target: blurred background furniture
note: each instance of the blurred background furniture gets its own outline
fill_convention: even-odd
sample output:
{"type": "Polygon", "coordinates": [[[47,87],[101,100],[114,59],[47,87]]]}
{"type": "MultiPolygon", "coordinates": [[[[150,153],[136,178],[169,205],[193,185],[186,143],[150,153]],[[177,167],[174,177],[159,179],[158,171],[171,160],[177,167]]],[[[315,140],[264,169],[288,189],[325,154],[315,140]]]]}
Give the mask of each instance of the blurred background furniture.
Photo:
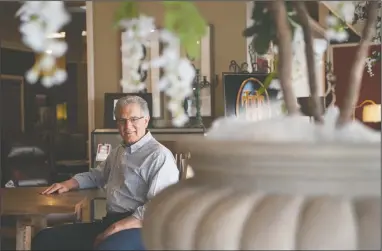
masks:
{"type": "MultiPolygon", "coordinates": [[[[57,133],[46,133],[46,131],[42,134],[35,133],[32,135],[27,134],[11,135],[2,140],[2,171],[2,187],[16,188],[19,187],[45,187],[55,182],[59,182],[67,179],[79,172],[83,172],[89,169],[86,153],[86,137],[81,134],[57,133]]],[[[16,237],[16,217],[9,215],[7,216],[1,215],[1,229],[0,234],[4,244],[13,244],[16,237]]],[[[52,213],[46,215],[47,226],[51,226],[69,223],[74,223],[80,220],[77,214],[73,213],[52,213]]]]}
{"type": "Polygon", "coordinates": [[[89,164],[87,156],[87,142],[86,135],[78,133],[58,132],[53,135],[53,143],[55,166],[56,171],[54,181],[59,182],[66,180],[78,173],[85,172],[89,170],[89,164]]]}
{"type": "Polygon", "coordinates": [[[357,108],[362,108],[362,120],[363,122],[372,123],[377,123],[381,121],[381,104],[376,104],[374,101],[370,100],[365,100],[362,102],[354,108],[353,113],[353,119],[355,119],[355,113],[357,108]]]}
{"type": "Polygon", "coordinates": [[[52,183],[52,179],[54,172],[53,156],[51,151],[47,142],[41,139],[36,135],[31,135],[24,133],[15,136],[15,135],[10,136],[2,140],[3,143],[2,148],[2,173],[2,188],[6,185],[12,187],[23,187],[46,186],[52,183]]]}

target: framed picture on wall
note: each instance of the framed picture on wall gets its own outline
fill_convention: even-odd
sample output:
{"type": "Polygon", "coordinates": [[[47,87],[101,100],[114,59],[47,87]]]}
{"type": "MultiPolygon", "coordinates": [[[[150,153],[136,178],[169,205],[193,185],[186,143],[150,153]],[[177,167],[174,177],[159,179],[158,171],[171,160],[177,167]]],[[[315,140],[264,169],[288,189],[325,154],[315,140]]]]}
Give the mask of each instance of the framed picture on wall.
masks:
{"type": "MultiPolygon", "coordinates": [[[[114,114],[114,110],[117,102],[120,98],[131,95],[138,96],[144,99],[148,103],[149,113],[151,118],[152,116],[152,105],[153,107],[152,101],[152,97],[151,93],[105,93],[104,96],[104,128],[108,129],[117,128],[116,118],[115,118],[114,114]]],[[[152,125],[151,120],[150,118],[149,126],[151,129],[152,125]]]]}
{"type": "Polygon", "coordinates": [[[266,89],[264,93],[259,95],[256,91],[263,87],[263,83],[266,78],[269,74],[267,73],[223,73],[222,75],[223,87],[225,112],[225,116],[238,116],[247,112],[249,107],[252,105],[267,103],[272,100],[276,99],[279,90],[271,89],[266,89]]]}

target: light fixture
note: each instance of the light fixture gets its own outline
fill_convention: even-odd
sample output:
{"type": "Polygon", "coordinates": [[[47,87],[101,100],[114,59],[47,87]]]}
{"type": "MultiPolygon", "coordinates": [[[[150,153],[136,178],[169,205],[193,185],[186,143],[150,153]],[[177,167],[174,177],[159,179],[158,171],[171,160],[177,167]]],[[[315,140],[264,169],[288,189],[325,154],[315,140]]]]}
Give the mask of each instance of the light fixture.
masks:
{"type": "MultiPolygon", "coordinates": [[[[55,33],[47,35],[47,38],[52,38],[50,39],[57,38],[65,38],[66,36],[66,32],[58,32],[60,33],[55,33]]],[[[86,36],[87,34],[87,32],[86,31],[82,31],[81,34],[82,36],[86,36]]]]}
{"type": "Polygon", "coordinates": [[[62,104],[57,104],[56,107],[56,119],[59,120],[66,120],[67,118],[67,104],[65,103],[60,103],[62,104]]]}
{"type": "Polygon", "coordinates": [[[66,34],[65,32],[58,32],[60,33],[55,33],[47,35],[47,38],[65,38],[66,34]]]}
{"type": "Polygon", "coordinates": [[[381,121],[381,104],[376,104],[374,101],[370,100],[365,100],[359,105],[354,108],[353,115],[353,119],[355,119],[355,109],[358,108],[363,107],[362,114],[362,120],[363,122],[376,123],[381,121]]]}
{"type": "Polygon", "coordinates": [[[363,122],[367,122],[376,123],[381,121],[381,104],[373,104],[369,105],[365,105],[363,108],[363,114],[362,118],[363,122]]]}

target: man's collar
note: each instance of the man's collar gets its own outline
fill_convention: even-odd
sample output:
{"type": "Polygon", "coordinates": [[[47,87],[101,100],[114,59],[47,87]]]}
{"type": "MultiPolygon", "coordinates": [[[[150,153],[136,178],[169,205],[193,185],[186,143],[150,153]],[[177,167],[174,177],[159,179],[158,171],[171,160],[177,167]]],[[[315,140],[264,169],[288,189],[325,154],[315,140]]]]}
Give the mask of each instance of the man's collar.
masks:
{"type": "Polygon", "coordinates": [[[128,150],[129,153],[133,153],[144,145],[153,138],[150,132],[151,131],[147,131],[146,133],[140,140],[133,144],[128,146],[122,140],[121,145],[127,148],[125,149],[128,150]]]}

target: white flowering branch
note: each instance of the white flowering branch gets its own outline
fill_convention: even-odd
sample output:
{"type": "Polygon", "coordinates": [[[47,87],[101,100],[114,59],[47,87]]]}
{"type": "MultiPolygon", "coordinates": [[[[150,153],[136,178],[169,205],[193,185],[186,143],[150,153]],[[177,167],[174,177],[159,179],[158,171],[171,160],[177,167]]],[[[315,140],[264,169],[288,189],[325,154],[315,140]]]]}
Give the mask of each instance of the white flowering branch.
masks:
{"type": "Polygon", "coordinates": [[[368,57],[366,58],[366,62],[365,66],[367,69],[367,71],[370,77],[373,77],[374,75],[374,74],[372,70],[373,65],[375,62],[375,60],[370,57],[368,57]]]}
{"type": "Polygon", "coordinates": [[[148,61],[142,62],[143,52],[143,45],[149,48],[151,39],[153,39],[152,32],[155,28],[154,22],[153,18],[142,15],[137,18],[121,21],[120,25],[126,29],[123,36],[122,44],[123,66],[126,72],[121,81],[121,84],[124,89],[134,92],[144,89],[145,85],[141,80],[139,69],[146,70],[150,68],[163,68],[163,73],[158,84],[160,90],[165,91],[166,95],[170,97],[168,108],[172,114],[173,118],[173,124],[176,126],[182,126],[189,120],[183,108],[183,103],[186,97],[192,95],[192,83],[195,76],[195,71],[189,60],[185,58],[181,58],[179,50],[180,43],[178,38],[172,33],[167,30],[157,30],[158,40],[163,43],[164,47],[161,55],[157,58],[148,61]]]}
{"type": "Polygon", "coordinates": [[[176,126],[182,126],[188,121],[188,117],[186,114],[183,106],[184,100],[192,94],[192,85],[195,75],[195,70],[188,59],[180,57],[179,47],[180,43],[178,38],[172,33],[166,30],[160,30],[159,35],[160,41],[164,42],[164,48],[161,57],[152,61],[152,67],[161,67],[163,70],[163,74],[158,84],[160,90],[165,91],[166,95],[170,97],[170,100],[168,104],[168,108],[174,118],[172,123],[176,126]]]}
{"type": "Polygon", "coordinates": [[[59,69],[56,65],[56,60],[64,55],[67,50],[67,44],[65,41],[50,37],[51,35],[60,31],[70,20],[70,16],[65,9],[63,1],[26,1],[21,7],[16,14],[21,19],[20,31],[22,35],[22,40],[24,44],[32,49],[36,53],[42,55],[40,59],[26,74],[26,78],[29,83],[36,83],[38,80],[41,73],[43,75],[41,83],[46,87],[50,87],[54,85],[63,83],[67,77],[66,69],[59,69]]]}
{"type": "Polygon", "coordinates": [[[365,66],[370,77],[373,77],[374,75],[373,71],[373,67],[377,62],[381,61],[381,52],[374,50],[372,53],[372,55],[366,58],[366,61],[365,66]]]}
{"type": "MultiPolygon", "coordinates": [[[[370,1],[359,1],[355,3],[354,17],[353,24],[356,24],[359,20],[363,21],[367,19],[367,11],[366,13],[367,8],[369,3],[370,5],[370,1]]],[[[378,7],[378,16],[377,21],[375,24],[375,32],[374,36],[372,40],[375,43],[381,43],[381,22],[382,8],[382,4],[380,1],[378,7]]]]}
{"type": "Polygon", "coordinates": [[[348,32],[344,28],[344,22],[349,24],[353,22],[355,6],[352,1],[322,1],[329,9],[337,15],[329,15],[326,17],[326,21],[328,29],[326,31],[326,37],[330,40],[339,41],[337,42],[342,42],[346,41],[349,37],[348,32]]]}
{"type": "Polygon", "coordinates": [[[144,55],[144,48],[149,46],[150,37],[152,33],[155,28],[154,19],[143,15],[142,14],[139,18],[135,18],[127,20],[125,19],[120,21],[120,26],[126,30],[122,34],[122,43],[121,47],[122,57],[122,63],[123,67],[126,72],[121,81],[121,85],[124,92],[137,92],[142,90],[145,88],[145,84],[141,80],[140,69],[144,55]]]}
{"type": "Polygon", "coordinates": [[[371,2],[368,6],[368,16],[364,29],[363,27],[362,37],[355,56],[352,66],[350,70],[350,74],[349,79],[350,79],[349,86],[346,91],[342,104],[340,106],[340,114],[337,121],[337,126],[342,126],[351,120],[351,116],[354,108],[359,97],[360,90],[364,67],[364,63],[367,57],[369,46],[372,39],[374,27],[378,14],[378,2],[371,2]]]}

